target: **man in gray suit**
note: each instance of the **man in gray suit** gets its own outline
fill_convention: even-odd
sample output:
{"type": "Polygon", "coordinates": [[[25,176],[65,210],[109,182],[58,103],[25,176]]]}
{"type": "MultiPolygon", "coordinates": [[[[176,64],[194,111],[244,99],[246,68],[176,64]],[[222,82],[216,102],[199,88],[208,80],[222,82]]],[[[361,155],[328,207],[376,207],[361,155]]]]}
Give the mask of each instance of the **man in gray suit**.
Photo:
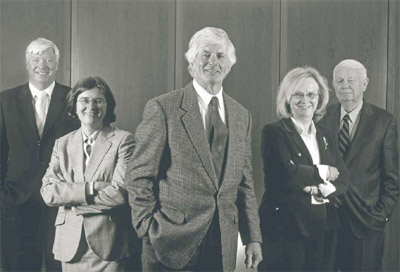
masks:
{"type": "Polygon", "coordinates": [[[357,61],[349,59],[341,62],[334,68],[333,77],[333,85],[340,104],[331,105],[321,122],[332,129],[337,133],[339,148],[349,172],[349,189],[343,199],[343,205],[339,210],[341,225],[338,239],[337,264],[341,271],[378,271],[382,260],[384,244],[384,227],[391,215],[398,200],[399,190],[397,137],[397,128],[396,121],[390,113],[363,100],[364,93],[367,88],[369,81],[365,67],[357,61]]]}
{"type": "Polygon", "coordinates": [[[231,271],[235,270],[238,230],[246,247],[246,266],[256,268],[262,257],[260,244],[261,236],[252,176],[251,157],[251,116],[247,110],[223,91],[222,82],[236,60],[234,47],[225,31],[217,28],[207,27],[195,33],[190,42],[186,57],[189,63],[188,69],[194,80],[184,88],[170,92],[150,100],[145,107],[143,119],[136,132],[137,144],[128,171],[126,186],[132,211],[132,220],[139,237],[143,237],[142,265],[144,271],[196,270],[205,271],[231,271]]]}

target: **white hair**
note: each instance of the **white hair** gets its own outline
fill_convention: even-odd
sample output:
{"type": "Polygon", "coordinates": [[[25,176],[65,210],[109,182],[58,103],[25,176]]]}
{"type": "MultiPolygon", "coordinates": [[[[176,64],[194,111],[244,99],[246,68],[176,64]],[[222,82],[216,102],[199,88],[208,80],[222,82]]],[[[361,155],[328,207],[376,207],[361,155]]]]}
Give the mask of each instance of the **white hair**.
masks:
{"type": "Polygon", "coordinates": [[[229,70],[236,62],[235,49],[227,33],[222,29],[211,27],[205,27],[194,34],[191,39],[189,43],[189,47],[185,55],[186,58],[189,64],[188,67],[189,73],[192,74],[192,66],[195,59],[201,48],[206,45],[211,44],[218,42],[222,42],[226,45],[227,49],[227,55],[229,70]]]}
{"type": "Polygon", "coordinates": [[[60,55],[59,50],[55,44],[51,41],[47,39],[43,38],[38,38],[34,40],[27,46],[25,53],[26,59],[27,60],[28,60],[30,56],[34,55],[39,54],[48,49],[49,48],[53,49],[53,50],[55,54],[57,63],[58,63],[60,55]]]}
{"type": "Polygon", "coordinates": [[[351,59],[342,60],[342,61],[336,65],[333,71],[333,77],[335,77],[335,74],[337,70],[341,67],[345,67],[349,68],[356,69],[360,70],[361,74],[361,75],[364,79],[367,78],[367,71],[364,65],[356,60],[352,59],[351,59]]]}

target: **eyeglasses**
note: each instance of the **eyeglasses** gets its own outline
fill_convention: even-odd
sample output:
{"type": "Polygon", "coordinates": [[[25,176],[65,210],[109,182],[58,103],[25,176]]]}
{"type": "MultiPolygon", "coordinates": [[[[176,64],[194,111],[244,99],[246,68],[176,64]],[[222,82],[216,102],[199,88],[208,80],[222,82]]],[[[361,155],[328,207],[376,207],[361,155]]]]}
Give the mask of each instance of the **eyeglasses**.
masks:
{"type": "Polygon", "coordinates": [[[307,93],[296,92],[291,96],[294,98],[300,100],[305,98],[303,97],[307,97],[309,100],[313,100],[319,97],[319,94],[317,93],[311,93],[313,92],[307,93]]]}
{"type": "Polygon", "coordinates": [[[78,98],[80,99],[76,100],[84,105],[88,105],[92,102],[97,105],[101,105],[106,104],[106,101],[102,98],[95,98],[91,99],[91,98],[84,97],[82,98],[78,98]]]}

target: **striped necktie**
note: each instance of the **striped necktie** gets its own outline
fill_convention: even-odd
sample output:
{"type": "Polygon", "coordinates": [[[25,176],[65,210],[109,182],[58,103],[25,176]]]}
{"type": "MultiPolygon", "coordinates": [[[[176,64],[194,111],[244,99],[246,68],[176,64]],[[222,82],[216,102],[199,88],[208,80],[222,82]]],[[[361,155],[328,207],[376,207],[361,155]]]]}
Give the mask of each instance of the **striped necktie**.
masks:
{"type": "Polygon", "coordinates": [[[339,133],[339,137],[338,142],[339,146],[339,150],[343,158],[346,158],[350,145],[350,131],[349,129],[350,119],[348,114],[346,114],[343,118],[343,124],[341,129],[339,133]]]}

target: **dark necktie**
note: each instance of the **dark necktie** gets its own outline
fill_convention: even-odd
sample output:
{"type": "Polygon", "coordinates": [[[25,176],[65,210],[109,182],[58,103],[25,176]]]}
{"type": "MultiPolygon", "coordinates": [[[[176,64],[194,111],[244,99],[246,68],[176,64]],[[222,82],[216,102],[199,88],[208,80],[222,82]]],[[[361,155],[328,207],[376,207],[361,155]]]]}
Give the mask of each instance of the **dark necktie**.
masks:
{"type": "Polygon", "coordinates": [[[343,119],[343,124],[341,129],[339,133],[339,137],[338,142],[339,146],[339,150],[343,158],[346,158],[350,145],[350,132],[349,127],[350,119],[348,114],[346,114],[343,119]]]}
{"type": "Polygon", "coordinates": [[[226,126],[223,122],[220,116],[218,108],[218,98],[215,96],[213,96],[208,107],[206,115],[206,127],[208,139],[215,169],[217,178],[220,179],[221,177],[225,154],[225,149],[228,136],[228,130],[226,126]]]}

